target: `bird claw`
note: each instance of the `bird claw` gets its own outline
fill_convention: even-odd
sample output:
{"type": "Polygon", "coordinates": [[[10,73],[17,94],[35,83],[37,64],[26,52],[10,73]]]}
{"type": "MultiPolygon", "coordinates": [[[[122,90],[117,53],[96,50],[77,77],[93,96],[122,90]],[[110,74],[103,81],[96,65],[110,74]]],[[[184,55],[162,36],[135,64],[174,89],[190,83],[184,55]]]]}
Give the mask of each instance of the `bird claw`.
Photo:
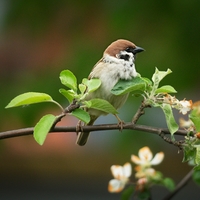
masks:
{"type": "Polygon", "coordinates": [[[126,123],[123,121],[119,121],[118,124],[118,125],[119,126],[121,133],[123,129],[123,125],[126,123]]]}
{"type": "Polygon", "coordinates": [[[82,123],[82,122],[83,121],[79,120],[76,126],[76,131],[77,135],[79,132],[83,132],[82,123]]]}
{"type": "Polygon", "coordinates": [[[116,117],[118,121],[118,125],[120,129],[121,132],[123,129],[123,125],[126,123],[120,119],[116,114],[115,117],[116,117]]]}

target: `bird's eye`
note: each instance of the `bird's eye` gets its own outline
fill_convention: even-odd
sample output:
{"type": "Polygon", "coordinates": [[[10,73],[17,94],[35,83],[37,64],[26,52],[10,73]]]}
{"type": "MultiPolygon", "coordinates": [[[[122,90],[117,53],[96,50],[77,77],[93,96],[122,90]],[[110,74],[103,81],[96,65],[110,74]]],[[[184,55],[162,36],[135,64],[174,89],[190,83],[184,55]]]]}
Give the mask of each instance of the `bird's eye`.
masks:
{"type": "Polygon", "coordinates": [[[133,48],[129,47],[128,47],[124,50],[127,52],[132,52],[133,48]]]}

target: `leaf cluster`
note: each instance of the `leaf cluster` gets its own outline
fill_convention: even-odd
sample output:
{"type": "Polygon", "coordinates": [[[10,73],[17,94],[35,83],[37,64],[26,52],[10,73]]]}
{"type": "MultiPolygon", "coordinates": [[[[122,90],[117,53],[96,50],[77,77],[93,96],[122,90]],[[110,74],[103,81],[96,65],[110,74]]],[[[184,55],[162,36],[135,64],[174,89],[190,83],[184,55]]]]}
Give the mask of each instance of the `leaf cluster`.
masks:
{"type": "Polygon", "coordinates": [[[159,87],[159,85],[162,79],[172,72],[169,68],[167,71],[160,71],[156,68],[155,72],[152,77],[152,80],[142,77],[139,75],[135,78],[130,79],[132,80],[120,80],[114,87],[111,91],[113,94],[118,95],[124,94],[130,92],[137,96],[143,96],[144,100],[144,103],[148,106],[158,107],[162,109],[164,113],[166,120],[167,125],[171,134],[173,135],[178,129],[179,127],[174,118],[174,116],[172,110],[171,105],[167,104],[164,103],[159,101],[158,98],[159,97],[168,93],[176,93],[176,91],[172,86],[168,85],[166,85],[159,87]]]}

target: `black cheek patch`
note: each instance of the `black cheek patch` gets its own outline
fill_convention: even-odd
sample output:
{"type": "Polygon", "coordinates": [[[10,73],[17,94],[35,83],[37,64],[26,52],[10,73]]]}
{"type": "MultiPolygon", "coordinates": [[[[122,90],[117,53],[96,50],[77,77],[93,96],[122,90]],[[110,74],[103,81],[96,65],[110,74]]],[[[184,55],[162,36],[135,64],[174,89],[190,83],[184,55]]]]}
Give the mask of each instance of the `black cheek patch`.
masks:
{"type": "Polygon", "coordinates": [[[128,61],[130,57],[130,56],[126,54],[124,55],[120,55],[119,59],[120,58],[121,59],[125,59],[123,60],[128,61]]]}

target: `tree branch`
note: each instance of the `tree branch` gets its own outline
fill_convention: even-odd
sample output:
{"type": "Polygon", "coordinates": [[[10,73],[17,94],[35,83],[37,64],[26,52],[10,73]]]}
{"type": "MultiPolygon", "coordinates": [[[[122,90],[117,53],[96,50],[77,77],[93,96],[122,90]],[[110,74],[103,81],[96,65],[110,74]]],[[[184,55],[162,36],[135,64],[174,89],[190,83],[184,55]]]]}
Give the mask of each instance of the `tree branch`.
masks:
{"type": "Polygon", "coordinates": [[[179,182],[174,190],[175,191],[173,191],[166,196],[163,200],[169,200],[175,195],[185,186],[186,186],[186,185],[190,180],[192,176],[193,172],[193,168],[183,179],[179,182]]]}
{"type": "MultiPolygon", "coordinates": [[[[146,132],[160,135],[161,132],[165,134],[170,134],[169,130],[165,128],[161,128],[153,127],[142,125],[134,124],[130,122],[123,124],[123,129],[134,130],[146,132]]],[[[26,128],[15,130],[0,132],[0,139],[3,139],[16,137],[28,135],[32,135],[33,133],[34,128],[32,127],[30,128],[26,128]]],[[[118,124],[100,124],[102,125],[84,126],[80,129],[82,130],[78,130],[79,131],[83,131],[88,132],[106,130],[119,130],[119,128],[118,124]]],[[[76,126],[70,127],[71,126],[66,127],[62,127],[58,126],[51,129],[51,132],[75,132],[76,134],[77,130],[77,127],[76,126]]],[[[187,134],[187,132],[183,130],[178,130],[175,134],[175,135],[186,136],[187,134]]]]}
{"type": "MultiPolygon", "coordinates": [[[[119,129],[119,125],[117,124],[106,124],[98,125],[88,126],[60,127],[55,125],[67,114],[80,107],[80,106],[75,99],[74,99],[72,103],[64,110],[64,112],[57,116],[57,117],[50,131],[51,132],[84,132],[88,132],[104,130],[114,130],[119,129]]],[[[170,134],[169,130],[164,128],[160,128],[147,126],[143,125],[136,125],[136,123],[139,119],[144,113],[144,109],[150,106],[148,105],[147,105],[143,102],[142,102],[132,120],[132,122],[124,123],[122,125],[121,130],[125,129],[141,131],[151,133],[157,134],[157,135],[161,136],[161,138],[167,142],[176,146],[180,149],[182,149],[182,145],[184,141],[174,141],[164,135],[166,134],[170,134]]],[[[33,127],[31,128],[27,128],[15,130],[8,131],[4,132],[0,132],[0,140],[3,139],[17,137],[22,136],[29,135],[33,134],[34,129],[33,127]]],[[[183,130],[179,130],[174,134],[177,135],[186,136],[187,132],[183,130]]]]}

